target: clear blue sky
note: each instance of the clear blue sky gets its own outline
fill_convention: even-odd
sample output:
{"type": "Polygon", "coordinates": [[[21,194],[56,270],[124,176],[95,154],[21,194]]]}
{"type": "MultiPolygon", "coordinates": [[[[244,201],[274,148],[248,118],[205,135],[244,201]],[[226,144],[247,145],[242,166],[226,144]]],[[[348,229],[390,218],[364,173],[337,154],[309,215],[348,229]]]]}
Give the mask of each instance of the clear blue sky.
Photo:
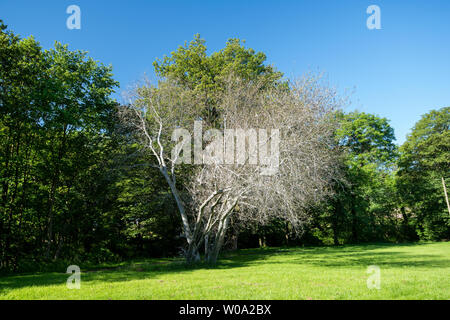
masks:
{"type": "Polygon", "coordinates": [[[206,40],[209,52],[221,49],[228,38],[237,37],[246,40],[247,46],[266,53],[268,61],[289,77],[296,77],[307,71],[317,71],[326,72],[330,84],[335,86],[342,92],[347,89],[352,91],[350,110],[356,109],[389,118],[395,130],[398,143],[402,143],[410,129],[422,114],[434,109],[450,105],[450,0],[388,0],[342,0],[250,1],[246,0],[208,1],[168,1],[44,0],[40,1],[2,0],[0,4],[0,16],[11,29],[23,37],[34,35],[44,48],[52,47],[55,40],[69,44],[69,48],[89,51],[90,56],[104,63],[113,65],[115,77],[122,85],[115,97],[120,98],[120,93],[146,74],[153,76],[152,62],[157,58],[169,53],[198,33],[206,40]],[[366,26],[366,7],[376,3],[381,9],[381,30],[368,30],[366,26]],[[81,30],[69,30],[66,26],[67,15],[66,8],[73,3],[81,8],[81,30]]]}

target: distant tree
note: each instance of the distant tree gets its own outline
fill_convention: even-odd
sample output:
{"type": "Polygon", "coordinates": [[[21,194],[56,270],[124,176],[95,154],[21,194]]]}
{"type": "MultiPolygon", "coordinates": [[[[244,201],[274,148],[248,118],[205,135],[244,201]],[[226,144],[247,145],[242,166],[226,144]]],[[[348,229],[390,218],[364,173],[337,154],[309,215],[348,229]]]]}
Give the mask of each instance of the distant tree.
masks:
{"type": "Polygon", "coordinates": [[[287,83],[281,81],[283,74],[277,70],[272,66],[265,64],[266,56],[263,52],[256,52],[252,49],[243,47],[244,41],[237,39],[229,39],[223,49],[208,56],[204,38],[203,40],[198,33],[190,43],[180,47],[169,56],[166,56],[162,59],[157,59],[153,64],[157,75],[164,78],[175,80],[181,85],[189,89],[196,98],[196,103],[198,107],[203,109],[202,111],[203,119],[209,122],[214,121],[218,114],[220,108],[217,104],[218,95],[222,94],[227,80],[231,73],[245,81],[256,81],[261,84],[262,89],[267,86],[281,85],[287,88],[287,83]]]}
{"type": "Polygon", "coordinates": [[[111,67],[104,66],[87,57],[85,52],[70,51],[67,46],[56,43],[55,48],[44,51],[33,38],[21,39],[2,25],[0,35],[0,227],[0,251],[1,267],[16,269],[21,259],[50,260],[59,258],[62,253],[74,256],[88,248],[94,228],[98,232],[102,213],[110,209],[104,193],[110,190],[106,185],[107,179],[102,175],[112,143],[111,134],[116,103],[109,97],[117,83],[112,79],[111,67]],[[73,246],[72,251],[68,249],[68,245],[73,246]]]}
{"type": "Polygon", "coordinates": [[[370,163],[374,164],[379,169],[384,168],[395,161],[396,151],[394,130],[389,124],[389,121],[385,118],[380,118],[375,115],[356,111],[347,114],[343,114],[340,128],[337,131],[337,136],[340,145],[344,147],[347,152],[348,150],[349,160],[355,166],[363,166],[370,163]]]}
{"type": "Polygon", "coordinates": [[[335,194],[330,200],[327,211],[331,210],[326,220],[331,224],[333,242],[338,245],[341,237],[345,241],[355,242],[385,239],[387,232],[386,228],[392,225],[393,206],[395,202],[392,197],[394,193],[393,176],[395,162],[397,155],[394,132],[387,119],[362,112],[355,111],[347,114],[339,113],[340,125],[336,133],[336,143],[343,153],[340,166],[342,175],[337,177],[333,183],[335,194]]]}
{"type": "Polygon", "coordinates": [[[417,232],[422,239],[434,240],[443,238],[450,239],[450,216],[447,210],[442,182],[443,177],[448,183],[450,170],[450,107],[445,107],[438,110],[433,110],[426,114],[416,123],[404,144],[400,147],[401,155],[399,162],[398,179],[397,183],[403,206],[402,211],[407,219],[412,219],[417,232]]]}

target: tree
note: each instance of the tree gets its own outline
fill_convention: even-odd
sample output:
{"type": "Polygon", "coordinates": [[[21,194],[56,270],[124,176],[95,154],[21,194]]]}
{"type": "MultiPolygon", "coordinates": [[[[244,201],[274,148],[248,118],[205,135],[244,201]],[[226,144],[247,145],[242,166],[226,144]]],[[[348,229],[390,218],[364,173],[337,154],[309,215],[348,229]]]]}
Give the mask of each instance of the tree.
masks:
{"type": "Polygon", "coordinates": [[[66,248],[68,254],[75,255],[67,249],[68,242],[79,243],[86,233],[79,233],[84,228],[90,228],[87,234],[92,235],[92,225],[88,226],[87,221],[97,223],[107,206],[94,210],[92,204],[102,202],[91,198],[109,189],[99,183],[105,181],[99,169],[107,161],[112,141],[111,137],[112,123],[116,103],[109,97],[117,83],[112,78],[111,67],[104,66],[87,57],[86,52],[72,51],[57,42],[55,48],[44,51],[33,38],[20,39],[2,25],[0,35],[0,143],[0,195],[0,226],[1,242],[0,249],[1,267],[17,268],[21,258],[30,258],[29,253],[37,259],[43,257],[48,261],[57,258],[66,248]],[[78,216],[83,205],[86,209],[78,216]]]}
{"type": "Polygon", "coordinates": [[[201,119],[192,90],[172,81],[160,81],[158,87],[146,86],[138,88],[134,101],[130,107],[121,109],[122,124],[135,130],[136,140],[142,147],[143,152],[149,154],[149,164],[158,169],[167,181],[178,207],[187,244],[186,257],[189,263],[200,260],[200,246],[205,245],[206,261],[215,263],[224,241],[231,214],[237,215],[240,221],[253,221],[263,224],[273,217],[284,218],[296,226],[306,222],[305,208],[322,199],[328,190],[327,183],[332,175],[333,154],[330,145],[333,129],[331,112],[336,106],[334,92],[320,86],[318,82],[309,78],[293,86],[289,91],[276,87],[267,87],[230,76],[219,99],[221,112],[214,124],[204,124],[206,148],[197,149],[194,142],[194,158],[199,157],[202,161],[190,166],[191,175],[181,184],[177,177],[181,167],[192,163],[190,159],[191,142],[189,132],[195,132],[195,119],[201,119]],[[232,156],[229,163],[224,158],[224,134],[214,128],[217,123],[224,131],[230,128],[248,131],[231,136],[231,140],[244,145],[244,152],[232,156]],[[273,146],[278,130],[280,130],[279,154],[271,155],[279,159],[280,166],[273,167],[273,158],[263,156],[260,150],[273,146]],[[276,129],[275,133],[263,136],[259,131],[258,149],[254,148],[257,136],[252,136],[252,129],[276,129]],[[256,165],[251,159],[266,160],[266,165],[256,165]],[[181,130],[182,142],[175,144],[179,136],[176,129],[181,130]],[[267,177],[261,173],[274,171],[274,175],[267,177]],[[188,191],[184,197],[181,191],[184,187],[188,191]],[[179,162],[180,156],[185,159],[184,165],[179,162]]]}
{"type": "Polygon", "coordinates": [[[15,264],[14,257],[20,252],[19,239],[22,235],[24,227],[23,220],[27,213],[26,208],[28,202],[33,200],[28,198],[32,189],[30,176],[35,162],[35,151],[32,146],[37,143],[38,137],[36,133],[39,128],[38,124],[41,113],[40,107],[36,102],[39,98],[39,93],[43,86],[39,79],[43,78],[42,70],[44,66],[43,55],[38,44],[33,38],[21,40],[10,31],[5,26],[0,20],[0,146],[1,150],[0,159],[0,189],[1,193],[0,204],[0,267],[7,267],[15,264]]]}
{"type": "Polygon", "coordinates": [[[309,208],[321,201],[330,191],[328,184],[335,173],[334,167],[335,155],[331,147],[335,122],[332,118],[332,113],[336,108],[334,91],[322,86],[317,78],[304,78],[303,80],[292,84],[289,91],[279,88],[265,88],[237,79],[231,79],[221,100],[222,114],[221,123],[225,134],[215,131],[220,138],[206,146],[205,153],[212,144],[221,145],[214,154],[219,155],[216,160],[198,168],[188,189],[196,207],[193,218],[196,222],[194,240],[205,246],[205,259],[211,263],[215,263],[223,243],[232,217],[240,224],[265,226],[275,220],[287,221],[299,232],[309,220],[309,208]],[[239,141],[245,141],[246,150],[235,149],[234,162],[222,161],[220,154],[223,146],[220,142],[222,136],[225,143],[223,156],[226,160],[227,145],[239,145],[239,141]],[[279,153],[269,155],[268,148],[273,151],[274,145],[279,144],[279,153]],[[263,159],[267,156],[277,158],[265,164],[263,159]],[[237,130],[227,135],[229,128],[237,130]],[[239,158],[246,161],[239,162],[239,158]],[[279,129],[279,142],[277,136],[279,129]]]}
{"type": "Polygon", "coordinates": [[[420,238],[434,240],[450,237],[449,230],[450,219],[446,207],[445,197],[441,181],[449,178],[450,166],[450,107],[445,107],[438,110],[433,110],[426,114],[416,123],[404,144],[401,147],[401,156],[399,161],[398,182],[398,186],[402,202],[402,210],[407,218],[412,219],[417,232],[420,238]]]}
{"type": "Polygon", "coordinates": [[[337,177],[332,185],[336,193],[330,200],[330,211],[325,220],[331,224],[334,245],[340,243],[339,237],[351,242],[370,241],[385,239],[387,234],[394,234],[387,229],[393,224],[392,217],[395,204],[391,196],[394,192],[393,178],[394,166],[397,155],[394,132],[387,119],[362,112],[355,111],[347,114],[339,113],[340,125],[336,133],[337,145],[343,152],[340,164],[342,175],[337,177]]]}
{"type": "Polygon", "coordinates": [[[197,106],[202,109],[202,114],[204,121],[213,122],[218,115],[217,95],[223,93],[224,86],[231,73],[245,81],[256,81],[262,85],[261,87],[280,85],[287,89],[287,83],[281,81],[283,74],[269,65],[265,65],[266,55],[261,52],[255,52],[253,49],[242,46],[246,42],[238,39],[229,39],[226,44],[225,48],[208,56],[206,51],[205,40],[200,38],[200,34],[196,34],[191,42],[180,47],[169,56],[164,56],[163,60],[157,59],[153,64],[157,75],[163,78],[171,79],[176,81],[181,85],[189,89],[195,98],[197,106]]]}

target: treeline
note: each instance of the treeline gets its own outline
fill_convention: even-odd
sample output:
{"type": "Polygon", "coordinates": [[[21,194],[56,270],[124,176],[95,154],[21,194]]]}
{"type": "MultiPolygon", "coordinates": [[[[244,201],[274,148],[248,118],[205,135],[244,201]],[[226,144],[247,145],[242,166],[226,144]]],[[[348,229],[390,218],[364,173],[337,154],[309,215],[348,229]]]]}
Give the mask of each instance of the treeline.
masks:
{"type": "MultiPolygon", "coordinates": [[[[117,116],[118,104],[110,96],[119,85],[113,78],[112,69],[88,57],[85,52],[73,51],[56,42],[54,49],[44,50],[34,38],[20,39],[0,21],[0,269],[8,271],[24,271],[57,262],[73,264],[89,262],[95,263],[140,257],[177,255],[184,245],[179,216],[169,187],[157,170],[147,165],[130,133],[120,125],[117,116]]],[[[449,240],[450,236],[450,213],[445,200],[443,181],[450,179],[450,107],[428,112],[416,124],[400,149],[395,144],[394,132],[387,119],[361,112],[336,112],[340,124],[335,133],[335,146],[339,151],[339,172],[330,188],[334,191],[325,202],[310,208],[309,220],[302,230],[294,230],[288,222],[275,220],[265,225],[242,225],[232,219],[226,245],[229,249],[270,245],[333,244],[386,241],[449,240]]],[[[265,65],[265,54],[245,48],[238,39],[229,40],[224,49],[207,56],[204,41],[197,36],[190,44],[179,48],[168,57],[154,63],[156,73],[162,78],[176,79],[197,94],[205,111],[204,119],[214,119],[217,109],[212,93],[222,89],[221,81],[231,72],[248,81],[260,81],[289,89],[289,85],[273,67],[265,65]]]]}

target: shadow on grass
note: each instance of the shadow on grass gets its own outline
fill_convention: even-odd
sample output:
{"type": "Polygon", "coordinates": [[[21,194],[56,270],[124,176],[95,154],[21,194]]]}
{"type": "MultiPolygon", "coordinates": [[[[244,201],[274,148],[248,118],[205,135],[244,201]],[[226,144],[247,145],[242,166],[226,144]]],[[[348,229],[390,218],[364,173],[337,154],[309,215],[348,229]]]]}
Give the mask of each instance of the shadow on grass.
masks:
{"type": "MultiPolygon", "coordinates": [[[[366,267],[373,264],[386,267],[415,267],[438,268],[450,267],[450,258],[437,255],[391,251],[375,251],[380,249],[416,246],[422,245],[414,242],[414,244],[378,244],[350,245],[335,247],[272,248],[258,249],[247,249],[223,253],[218,264],[214,266],[203,264],[188,266],[180,259],[167,259],[163,261],[152,259],[129,263],[116,267],[90,269],[81,273],[82,282],[117,282],[156,278],[165,274],[177,273],[186,275],[199,270],[214,270],[238,268],[261,264],[277,265],[288,264],[294,264],[336,268],[357,268],[366,267]],[[278,255],[282,259],[275,259],[278,255]]],[[[4,277],[0,277],[0,294],[4,294],[11,290],[27,287],[37,287],[57,285],[65,285],[69,274],[55,272],[29,275],[16,275],[4,277]]]]}

